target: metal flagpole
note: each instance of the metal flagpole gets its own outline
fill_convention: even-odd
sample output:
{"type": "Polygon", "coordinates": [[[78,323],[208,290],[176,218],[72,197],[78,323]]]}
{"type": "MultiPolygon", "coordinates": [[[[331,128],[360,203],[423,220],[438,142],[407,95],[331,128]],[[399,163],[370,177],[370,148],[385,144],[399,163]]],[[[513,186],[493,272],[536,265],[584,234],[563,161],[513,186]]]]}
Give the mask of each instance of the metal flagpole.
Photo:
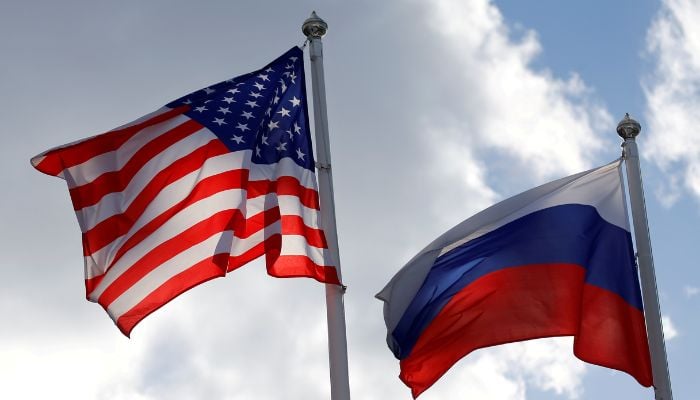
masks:
{"type": "MultiPolygon", "coordinates": [[[[310,42],[310,52],[316,147],[316,159],[318,172],[319,194],[321,206],[320,211],[323,226],[328,242],[329,250],[334,261],[339,278],[342,282],[336,225],[327,116],[323,64],[322,43],[321,39],[327,31],[327,24],[313,12],[302,26],[302,30],[310,42]]],[[[345,316],[343,298],[345,287],[326,283],[326,295],[331,395],[331,400],[350,400],[345,316]]]]}
{"type": "Polygon", "coordinates": [[[651,246],[643,189],[638,149],[635,139],[641,130],[641,125],[627,114],[617,127],[617,133],[624,139],[623,148],[623,156],[625,160],[635,238],[637,257],[639,268],[650,352],[656,400],[672,400],[671,385],[664,339],[651,246]]]}

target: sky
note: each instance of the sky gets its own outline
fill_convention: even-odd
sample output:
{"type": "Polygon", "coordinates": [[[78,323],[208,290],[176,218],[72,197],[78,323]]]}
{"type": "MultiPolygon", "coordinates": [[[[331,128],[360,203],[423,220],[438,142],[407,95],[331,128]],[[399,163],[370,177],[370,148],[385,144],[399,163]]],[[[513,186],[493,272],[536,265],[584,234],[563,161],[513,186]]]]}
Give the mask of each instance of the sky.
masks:
{"type": "MultiPolygon", "coordinates": [[[[351,393],[354,399],[410,399],[410,391],[398,380],[398,363],[386,346],[381,303],[373,297],[405,262],[441,233],[487,206],[544,182],[612,161],[621,154],[615,126],[627,111],[643,125],[638,141],[674,397],[687,400],[700,391],[697,370],[700,353],[700,271],[691,253],[697,245],[700,216],[700,141],[695,140],[700,113],[700,4],[690,0],[593,1],[435,0],[248,2],[212,1],[0,1],[0,85],[2,117],[1,182],[6,189],[0,203],[0,399],[328,399],[329,393],[324,287],[311,279],[275,279],[267,276],[261,260],[191,290],[148,317],[126,339],[99,306],[85,301],[80,231],[63,181],[35,172],[28,159],[49,148],[100,133],[142,116],[191,91],[259,68],[305,39],[299,27],[314,9],[330,25],[324,40],[324,62],[338,230],[343,277],[348,289],[345,299],[351,393]]],[[[460,361],[420,399],[652,399],[654,393],[624,374],[578,361],[572,354],[570,337],[517,343],[477,351],[460,361]]]]}

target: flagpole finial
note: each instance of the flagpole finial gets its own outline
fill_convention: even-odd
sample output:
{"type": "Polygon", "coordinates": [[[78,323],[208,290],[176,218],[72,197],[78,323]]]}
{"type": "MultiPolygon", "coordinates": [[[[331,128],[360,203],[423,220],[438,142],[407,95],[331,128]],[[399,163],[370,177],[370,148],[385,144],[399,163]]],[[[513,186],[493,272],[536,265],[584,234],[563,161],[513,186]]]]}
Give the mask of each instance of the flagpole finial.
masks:
{"type": "Polygon", "coordinates": [[[327,23],[317,15],[313,10],[311,16],[303,22],[302,29],[303,33],[310,39],[317,38],[322,38],[326,34],[328,27],[327,23]]]}
{"type": "Polygon", "coordinates": [[[640,133],[641,129],[640,123],[630,117],[628,113],[626,113],[624,118],[618,123],[617,130],[618,135],[624,139],[633,139],[640,133]]]}

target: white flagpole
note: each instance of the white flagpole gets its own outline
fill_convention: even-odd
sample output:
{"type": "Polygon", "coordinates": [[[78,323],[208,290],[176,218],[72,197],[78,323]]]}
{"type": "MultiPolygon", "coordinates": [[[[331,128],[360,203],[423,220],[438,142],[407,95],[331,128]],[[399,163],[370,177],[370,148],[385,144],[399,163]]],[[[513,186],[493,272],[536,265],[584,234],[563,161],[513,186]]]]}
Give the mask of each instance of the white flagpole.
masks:
{"type": "MultiPolygon", "coordinates": [[[[321,204],[320,211],[323,227],[328,243],[329,249],[337,270],[338,277],[342,282],[336,225],[332,177],[324,78],[322,44],[321,38],[327,32],[327,24],[313,12],[303,24],[301,29],[310,42],[310,54],[314,113],[316,154],[316,160],[318,172],[319,195],[321,204]]],[[[345,287],[326,283],[326,295],[331,393],[331,400],[350,400],[347,347],[345,316],[343,298],[345,287]]]]}
{"type": "Polygon", "coordinates": [[[643,189],[638,149],[635,139],[641,130],[641,125],[627,114],[617,127],[617,133],[624,139],[623,148],[623,156],[625,160],[635,238],[636,249],[640,275],[646,322],[656,400],[672,400],[671,386],[657,289],[643,189]]]}

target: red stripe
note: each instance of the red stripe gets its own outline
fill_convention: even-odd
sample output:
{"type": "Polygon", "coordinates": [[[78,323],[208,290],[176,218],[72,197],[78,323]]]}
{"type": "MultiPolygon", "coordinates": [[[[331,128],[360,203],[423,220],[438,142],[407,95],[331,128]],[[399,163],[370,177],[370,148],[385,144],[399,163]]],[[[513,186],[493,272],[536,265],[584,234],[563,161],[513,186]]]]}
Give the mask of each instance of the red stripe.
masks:
{"type": "Polygon", "coordinates": [[[252,235],[262,230],[280,220],[280,212],[279,207],[275,206],[249,217],[239,225],[234,233],[237,238],[246,239],[252,235]]]}
{"type": "Polygon", "coordinates": [[[111,131],[77,143],[49,151],[43,156],[44,158],[35,168],[40,171],[49,175],[58,176],[63,170],[80,164],[98,155],[115,150],[132,137],[147,127],[155,125],[177,116],[187,111],[189,106],[182,106],[158,115],[150,119],[135,125],[118,130],[111,131]]]}
{"type": "Polygon", "coordinates": [[[319,205],[318,194],[316,190],[303,186],[296,178],[289,176],[281,176],[275,181],[265,180],[251,181],[248,188],[248,199],[253,198],[271,193],[276,193],[279,195],[292,195],[298,197],[303,205],[309,208],[319,210],[319,205]]]}
{"type": "Polygon", "coordinates": [[[268,274],[275,277],[310,277],[322,283],[336,284],[340,284],[336,269],[331,266],[322,266],[315,263],[306,256],[296,255],[284,255],[280,256],[282,235],[275,234],[255,246],[239,256],[231,256],[229,262],[228,273],[256,259],[261,256],[265,255],[268,274]]]}
{"type": "Polygon", "coordinates": [[[336,268],[329,266],[319,266],[306,256],[296,255],[282,255],[277,258],[272,265],[267,264],[267,270],[269,275],[282,278],[293,277],[310,277],[320,282],[324,283],[341,285],[338,277],[336,268]]]}
{"type": "Polygon", "coordinates": [[[636,308],[630,305],[621,297],[613,292],[592,285],[586,284],[583,291],[582,310],[582,315],[579,333],[574,340],[574,354],[583,361],[602,366],[619,370],[628,373],[636,379],[642,386],[649,387],[653,385],[651,365],[644,315],[636,308]]]}
{"type": "Polygon", "coordinates": [[[304,236],[308,244],[314,247],[321,248],[328,248],[323,230],[310,227],[305,224],[301,216],[293,215],[283,215],[281,218],[281,231],[283,235],[297,235],[304,236]]]}
{"type": "Polygon", "coordinates": [[[147,274],[165,262],[187,249],[218,233],[228,230],[232,230],[237,220],[242,217],[238,209],[221,211],[187,229],[181,233],[155,247],[116,278],[101,295],[97,301],[106,308],[117,298],[147,274]]]}
{"type": "MultiPolygon", "coordinates": [[[[247,170],[236,170],[216,175],[200,182],[193,190],[191,195],[145,225],[135,233],[119,248],[107,270],[113,265],[128,251],[137,245],[169,220],[174,215],[191,204],[218,192],[232,188],[237,188],[245,177],[247,170]]],[[[306,226],[301,217],[293,215],[286,215],[281,217],[281,234],[286,235],[302,235],[311,246],[321,248],[327,248],[326,240],[322,230],[306,226]]],[[[251,235],[280,220],[279,207],[273,207],[244,221],[238,220],[233,229],[236,237],[245,239],[251,235]]],[[[237,257],[236,265],[240,266],[264,254],[266,244],[262,243],[242,256],[237,257]]],[[[86,287],[88,296],[96,288],[102,278],[103,274],[86,280],[86,287]]],[[[327,276],[329,272],[313,272],[312,276],[327,276]]],[[[329,267],[312,268],[311,263],[307,269],[315,271],[319,269],[324,270],[329,267]]],[[[309,274],[299,273],[289,274],[289,276],[306,276],[309,274]]],[[[335,278],[327,278],[337,280],[334,268],[330,267],[335,278]]],[[[84,247],[90,245],[84,243],[84,247]]]]}
{"type": "Polygon", "coordinates": [[[165,133],[148,143],[144,144],[120,170],[106,172],[89,183],[69,189],[75,211],[98,203],[101,198],[110,193],[123,191],[135,176],[147,162],[179,141],[203,128],[195,120],[189,120],[165,133]]]}
{"type": "Polygon", "coordinates": [[[553,268],[547,265],[531,265],[533,266],[507,268],[484,276],[465,288],[454,296],[423,332],[409,356],[401,361],[401,378],[411,389],[414,398],[427,389],[457,361],[477,349],[495,345],[529,339],[573,334],[577,331],[581,293],[585,270],[575,265],[563,265],[553,268]]]}
{"type": "Polygon", "coordinates": [[[116,324],[123,334],[129,337],[130,333],[137,324],[147,316],[178,296],[193,287],[214,278],[224,276],[228,258],[228,254],[218,254],[194,265],[190,268],[174,276],[158,288],[152,292],[143,300],[127,312],[117,319],[116,324]]]}
{"type": "Polygon", "coordinates": [[[638,376],[638,369],[630,365],[644,358],[642,354],[625,360],[632,352],[639,351],[640,332],[637,327],[631,331],[618,324],[608,324],[604,332],[596,333],[601,327],[597,322],[595,314],[604,308],[606,312],[603,318],[606,322],[635,320],[642,314],[631,306],[623,309],[618,305],[603,304],[611,299],[605,296],[591,300],[601,289],[587,293],[591,289],[587,284],[584,290],[585,269],[573,264],[537,264],[500,270],[483,276],[455,295],[429,325],[418,340],[411,354],[400,362],[401,370],[400,378],[410,387],[415,398],[437,381],[456,362],[476,349],[512,342],[545,337],[576,335],[575,342],[579,342],[577,356],[583,360],[622,370],[635,376],[641,382],[646,382],[644,374],[638,376]],[[623,351],[619,348],[628,340],[635,342],[636,346],[623,351]],[[597,300],[598,306],[589,309],[597,300]],[[633,309],[638,316],[630,315],[633,309]],[[589,326],[585,330],[579,326],[589,326]]]}
{"type": "Polygon", "coordinates": [[[104,274],[97,275],[90,278],[87,278],[87,272],[86,275],[85,283],[86,291],[86,297],[88,301],[91,301],[89,297],[93,290],[97,287],[104,277],[104,274]]]}
{"type": "MultiPolygon", "coordinates": [[[[227,150],[219,145],[219,139],[213,141],[184,158],[179,160],[157,174],[154,178],[134,200],[129,206],[124,213],[114,215],[97,224],[94,228],[83,234],[84,255],[90,255],[128,232],[141,216],[148,206],[163,188],[193,171],[198,170],[207,159],[227,150]],[[214,154],[208,153],[214,150],[214,154]]],[[[231,170],[203,179],[194,186],[188,196],[149,222],[132,235],[124,244],[115,259],[163,225],[169,219],[182,210],[198,201],[225,190],[234,189],[243,187],[248,178],[248,170],[231,170]]]]}
{"type": "Polygon", "coordinates": [[[241,267],[246,264],[256,259],[265,254],[266,246],[265,241],[262,241],[251,248],[242,254],[235,256],[230,256],[229,261],[228,268],[227,272],[230,272],[241,267]]]}
{"type": "Polygon", "coordinates": [[[307,226],[304,222],[302,217],[298,215],[284,215],[280,216],[280,209],[276,206],[254,215],[245,220],[245,223],[238,227],[234,233],[237,238],[245,239],[276,222],[281,220],[281,235],[297,235],[304,236],[309,244],[314,247],[323,248],[327,248],[326,240],[323,231],[319,229],[307,226]]]}

